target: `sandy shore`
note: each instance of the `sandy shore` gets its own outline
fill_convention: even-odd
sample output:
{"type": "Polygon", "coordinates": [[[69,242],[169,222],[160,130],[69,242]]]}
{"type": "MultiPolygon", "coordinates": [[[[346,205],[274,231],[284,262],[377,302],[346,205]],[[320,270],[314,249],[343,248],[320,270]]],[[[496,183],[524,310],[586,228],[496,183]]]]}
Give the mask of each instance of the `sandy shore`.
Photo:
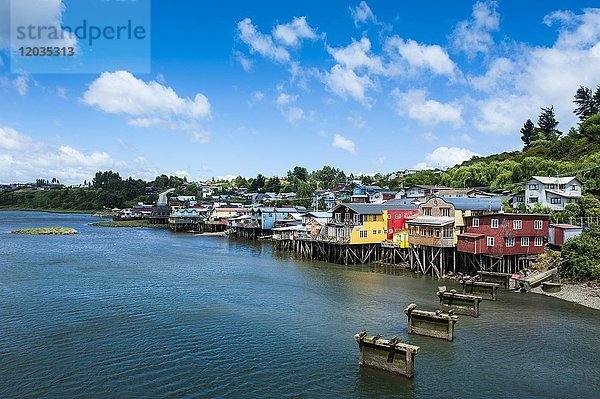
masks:
{"type": "Polygon", "coordinates": [[[564,282],[562,285],[561,291],[556,293],[545,293],[539,286],[530,292],[551,296],[588,307],[595,309],[600,310],[600,283],[578,283],[564,282]]]}

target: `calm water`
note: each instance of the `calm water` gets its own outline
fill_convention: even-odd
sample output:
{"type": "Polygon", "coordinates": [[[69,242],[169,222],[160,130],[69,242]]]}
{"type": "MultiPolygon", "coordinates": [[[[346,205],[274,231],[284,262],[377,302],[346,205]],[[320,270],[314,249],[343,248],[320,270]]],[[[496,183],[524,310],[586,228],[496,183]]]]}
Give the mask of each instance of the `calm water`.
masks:
{"type": "Polygon", "coordinates": [[[25,212],[0,212],[0,397],[120,397],[298,397],[349,398],[402,397],[411,398],[508,397],[596,397],[600,391],[600,312],[543,296],[502,292],[498,303],[484,302],[480,319],[460,317],[455,342],[408,335],[403,307],[414,301],[421,308],[434,308],[437,302],[435,291],[440,282],[411,274],[387,273],[374,266],[347,267],[274,256],[268,243],[255,244],[214,237],[178,235],[163,230],[90,227],[93,217],[25,212]],[[405,341],[422,347],[416,358],[415,378],[411,380],[357,367],[357,346],[352,336],[362,328],[387,336],[398,335],[405,341]],[[81,233],[75,236],[24,236],[8,234],[13,229],[46,226],[74,227],[81,233]]]}

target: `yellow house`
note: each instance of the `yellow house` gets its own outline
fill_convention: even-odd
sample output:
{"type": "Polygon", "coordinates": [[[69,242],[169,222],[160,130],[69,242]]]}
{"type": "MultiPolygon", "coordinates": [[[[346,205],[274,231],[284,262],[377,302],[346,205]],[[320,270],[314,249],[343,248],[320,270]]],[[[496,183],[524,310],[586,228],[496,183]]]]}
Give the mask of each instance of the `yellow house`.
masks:
{"type": "Polygon", "coordinates": [[[367,244],[380,243],[386,240],[387,236],[387,220],[384,220],[383,211],[387,207],[381,204],[347,203],[343,203],[336,206],[331,210],[332,216],[324,229],[326,238],[335,241],[351,244],[367,244]]]}

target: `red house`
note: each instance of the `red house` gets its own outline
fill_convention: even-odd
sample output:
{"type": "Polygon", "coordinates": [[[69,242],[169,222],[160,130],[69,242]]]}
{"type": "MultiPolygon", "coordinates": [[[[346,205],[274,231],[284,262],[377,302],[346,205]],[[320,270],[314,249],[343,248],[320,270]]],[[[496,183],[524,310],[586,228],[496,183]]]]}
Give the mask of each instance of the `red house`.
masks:
{"type": "Polygon", "coordinates": [[[387,210],[387,236],[388,240],[393,240],[393,236],[395,233],[402,232],[408,229],[407,221],[413,217],[418,214],[418,209],[403,210],[395,209],[387,210]]]}
{"type": "Polygon", "coordinates": [[[471,254],[478,254],[498,257],[516,255],[537,255],[543,252],[548,237],[549,225],[549,216],[538,214],[487,214],[489,215],[471,216],[465,217],[465,231],[458,235],[457,251],[471,254]]]}

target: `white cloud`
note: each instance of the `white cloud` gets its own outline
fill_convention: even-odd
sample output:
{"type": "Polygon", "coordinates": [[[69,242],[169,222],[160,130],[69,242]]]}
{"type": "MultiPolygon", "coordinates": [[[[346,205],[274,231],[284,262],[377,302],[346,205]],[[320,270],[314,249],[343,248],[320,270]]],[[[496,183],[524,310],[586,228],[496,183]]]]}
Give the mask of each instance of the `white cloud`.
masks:
{"type": "Polygon", "coordinates": [[[271,36],[259,32],[253,24],[250,18],[245,18],[237,23],[239,38],[249,46],[251,52],[259,54],[278,62],[286,62],[290,61],[290,54],[285,48],[275,44],[271,36]]]}
{"type": "Polygon", "coordinates": [[[347,117],[347,120],[354,128],[359,129],[366,127],[366,121],[359,115],[360,116],[353,117],[351,116],[347,117]]]}
{"type": "Polygon", "coordinates": [[[325,77],[325,82],[328,89],[335,94],[345,99],[349,96],[362,103],[368,106],[373,101],[365,95],[367,89],[374,87],[372,80],[367,75],[361,76],[357,75],[353,70],[345,68],[338,64],[337,63],[325,77]]]}
{"type": "Polygon", "coordinates": [[[61,29],[62,25],[62,15],[65,10],[65,6],[61,0],[22,0],[14,1],[2,0],[0,3],[0,49],[6,49],[11,45],[11,32],[10,27],[27,26],[31,25],[36,26],[43,26],[56,28],[59,39],[52,40],[43,37],[31,39],[27,37],[19,40],[12,43],[17,48],[22,46],[37,47],[49,46],[64,47],[77,47],[77,40],[75,35],[61,29]]]}
{"type": "Polygon", "coordinates": [[[436,168],[443,169],[448,168],[461,163],[470,159],[474,156],[478,156],[479,154],[465,148],[449,147],[442,146],[437,148],[426,156],[424,162],[421,162],[416,165],[420,169],[436,168]]]}
{"type": "Polygon", "coordinates": [[[327,47],[327,51],[331,54],[337,63],[342,65],[347,69],[353,70],[358,69],[365,69],[370,72],[375,73],[382,73],[384,70],[381,57],[377,56],[371,54],[371,44],[368,38],[364,37],[359,41],[352,40],[352,43],[345,47],[335,48],[327,47]]]}
{"type": "Polygon", "coordinates": [[[56,92],[57,96],[63,99],[67,99],[67,91],[65,87],[61,86],[57,86],[56,88],[56,92]]]}
{"type": "Polygon", "coordinates": [[[67,145],[58,146],[37,141],[9,127],[0,127],[0,181],[7,182],[16,182],[33,181],[37,178],[43,177],[47,178],[56,177],[64,183],[78,183],[90,178],[97,170],[125,166],[123,162],[113,160],[108,153],[101,151],[86,153],[67,145]]]}
{"type": "Polygon", "coordinates": [[[234,54],[234,55],[236,59],[240,64],[245,71],[248,72],[252,69],[254,62],[242,53],[238,51],[237,50],[234,54]]]}
{"type": "Polygon", "coordinates": [[[306,20],[305,16],[300,17],[294,17],[291,23],[276,25],[273,31],[273,37],[281,43],[288,46],[297,47],[302,39],[307,39],[314,40],[318,38],[313,28],[310,27],[306,20]]]}
{"type": "Polygon", "coordinates": [[[261,91],[256,91],[254,92],[253,92],[249,101],[248,102],[249,107],[251,108],[256,104],[264,100],[265,94],[261,91]]]}
{"type": "Polygon", "coordinates": [[[82,97],[83,102],[91,106],[95,106],[108,113],[125,114],[132,116],[146,116],[150,115],[167,116],[179,116],[200,119],[209,117],[211,112],[209,101],[203,94],[199,93],[192,99],[179,97],[172,88],[162,85],[155,81],[145,82],[127,71],[117,71],[115,72],[104,72],[92,83],[82,97]]]}
{"type": "Polygon", "coordinates": [[[291,95],[283,92],[278,95],[276,102],[279,105],[283,105],[295,102],[298,96],[296,95],[291,95]]]}
{"type": "Polygon", "coordinates": [[[487,53],[494,42],[491,32],[499,30],[499,15],[496,9],[497,5],[495,1],[479,1],[473,5],[472,19],[459,22],[456,27],[451,36],[451,41],[453,46],[457,51],[461,51],[472,57],[479,53],[487,53]]]}
{"type": "Polygon", "coordinates": [[[371,21],[377,23],[377,19],[368,5],[365,1],[361,1],[359,5],[355,7],[350,9],[354,22],[355,26],[359,27],[358,26],[368,21],[371,21]]]}
{"type": "Polygon", "coordinates": [[[598,71],[600,67],[600,9],[585,9],[582,14],[563,12],[549,14],[543,21],[548,24],[561,23],[557,40],[551,47],[520,45],[509,57],[498,58],[492,62],[487,72],[482,76],[470,78],[470,83],[476,88],[492,95],[488,98],[476,102],[477,114],[474,118],[474,126],[482,132],[517,136],[518,131],[527,118],[536,120],[541,107],[554,105],[557,117],[560,122],[559,129],[566,131],[570,127],[577,123],[577,117],[572,113],[573,107],[572,99],[579,85],[595,88],[598,84],[598,71]]]}
{"type": "Polygon", "coordinates": [[[31,139],[28,137],[21,134],[15,130],[9,127],[0,127],[0,148],[7,150],[20,150],[25,148],[30,145],[31,139]]]}
{"type": "Polygon", "coordinates": [[[25,75],[20,75],[12,81],[13,85],[19,94],[21,96],[22,96],[26,95],[28,91],[28,87],[29,77],[25,75]]]}
{"type": "Polygon", "coordinates": [[[210,135],[208,132],[202,131],[192,131],[190,134],[193,141],[204,144],[209,142],[210,140],[210,135]]]}
{"type": "Polygon", "coordinates": [[[351,140],[339,134],[334,134],[332,144],[333,147],[341,149],[348,152],[352,154],[355,154],[355,143],[351,140]]]}
{"type": "MultiPolygon", "coordinates": [[[[438,45],[433,45],[421,44],[411,39],[405,40],[397,36],[392,36],[386,40],[386,50],[390,53],[392,58],[401,58],[395,61],[400,62],[404,61],[409,67],[416,70],[421,69],[429,70],[439,75],[446,75],[451,77],[455,75],[457,71],[457,67],[443,48],[438,45]]],[[[391,74],[401,72],[393,70],[399,67],[395,65],[391,65],[391,74]]]]}
{"type": "Polygon", "coordinates": [[[405,92],[400,92],[397,88],[392,92],[392,96],[396,99],[396,112],[401,116],[406,115],[413,119],[417,120],[426,125],[433,125],[441,123],[450,123],[455,127],[459,127],[463,124],[461,106],[457,104],[447,103],[443,103],[426,98],[426,92],[423,90],[412,90],[405,92]]]}
{"type": "Polygon", "coordinates": [[[285,111],[284,113],[288,122],[293,124],[305,118],[305,114],[303,110],[299,107],[292,107],[285,111]]]}

